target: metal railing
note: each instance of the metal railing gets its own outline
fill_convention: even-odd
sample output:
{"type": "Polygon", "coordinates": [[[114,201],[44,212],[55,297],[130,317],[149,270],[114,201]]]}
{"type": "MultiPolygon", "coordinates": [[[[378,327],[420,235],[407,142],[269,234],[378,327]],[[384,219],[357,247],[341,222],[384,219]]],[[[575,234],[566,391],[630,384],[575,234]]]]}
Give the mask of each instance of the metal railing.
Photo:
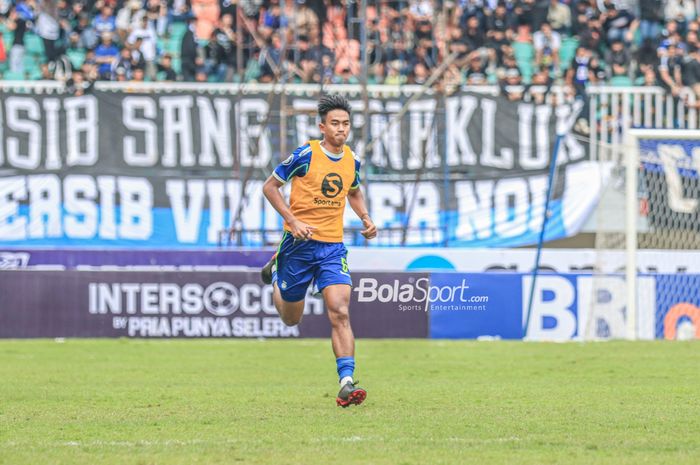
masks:
{"type": "Polygon", "coordinates": [[[590,154],[592,160],[618,161],[625,150],[624,143],[627,129],[634,128],[679,129],[698,129],[698,109],[694,107],[698,99],[691,88],[682,88],[678,96],[674,96],[661,87],[626,87],[592,86],[587,89],[589,97],[590,154]]]}

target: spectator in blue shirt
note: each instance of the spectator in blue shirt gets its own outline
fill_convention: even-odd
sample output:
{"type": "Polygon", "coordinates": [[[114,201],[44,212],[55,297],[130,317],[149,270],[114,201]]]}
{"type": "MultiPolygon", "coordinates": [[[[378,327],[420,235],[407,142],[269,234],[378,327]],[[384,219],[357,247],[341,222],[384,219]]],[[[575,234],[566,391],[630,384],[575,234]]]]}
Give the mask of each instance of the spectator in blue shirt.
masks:
{"type": "Polygon", "coordinates": [[[101,36],[104,33],[113,33],[116,29],[116,20],[113,14],[112,8],[108,6],[104,6],[101,10],[100,15],[95,17],[93,21],[93,27],[97,34],[101,36]]]}
{"type": "Polygon", "coordinates": [[[99,79],[104,80],[110,80],[112,74],[111,70],[112,64],[119,56],[119,49],[112,41],[112,33],[106,32],[101,35],[101,42],[95,49],[96,62],[98,66],[98,71],[99,79]]]}

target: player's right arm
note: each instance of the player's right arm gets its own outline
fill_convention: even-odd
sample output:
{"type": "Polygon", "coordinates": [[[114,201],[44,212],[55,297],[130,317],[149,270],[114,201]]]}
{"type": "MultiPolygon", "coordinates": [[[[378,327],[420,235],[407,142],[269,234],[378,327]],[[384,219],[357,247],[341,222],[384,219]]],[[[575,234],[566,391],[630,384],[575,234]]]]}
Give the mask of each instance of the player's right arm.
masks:
{"type": "Polygon", "coordinates": [[[307,145],[300,147],[276,168],[273,173],[265,182],[263,186],[263,193],[275,210],[279,213],[290,228],[290,232],[295,239],[304,240],[311,239],[313,233],[316,228],[301,221],[296,218],[282,196],[280,189],[285,183],[289,181],[295,176],[303,177],[309,169],[311,148],[307,145]]]}
{"type": "Polygon", "coordinates": [[[302,240],[311,239],[314,231],[316,228],[301,221],[295,217],[286,203],[279,189],[285,185],[272,174],[265,182],[263,186],[263,192],[265,196],[270,203],[290,227],[292,236],[296,239],[302,240]]]}

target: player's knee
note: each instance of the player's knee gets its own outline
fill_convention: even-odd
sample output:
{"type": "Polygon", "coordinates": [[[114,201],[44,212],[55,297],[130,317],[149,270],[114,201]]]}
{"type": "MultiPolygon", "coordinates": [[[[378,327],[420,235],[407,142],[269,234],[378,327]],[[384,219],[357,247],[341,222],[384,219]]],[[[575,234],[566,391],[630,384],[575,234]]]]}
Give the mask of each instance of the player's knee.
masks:
{"type": "Polygon", "coordinates": [[[349,326],[349,308],[346,306],[340,306],[329,310],[329,314],[332,325],[337,326],[349,326]]]}
{"type": "Polygon", "coordinates": [[[298,324],[301,320],[301,315],[291,315],[281,314],[280,317],[285,325],[289,326],[293,326],[298,324]]]}
{"type": "Polygon", "coordinates": [[[278,307],[278,312],[284,324],[288,326],[293,326],[298,324],[301,320],[303,315],[303,302],[301,306],[297,305],[289,305],[289,304],[278,307]]]}

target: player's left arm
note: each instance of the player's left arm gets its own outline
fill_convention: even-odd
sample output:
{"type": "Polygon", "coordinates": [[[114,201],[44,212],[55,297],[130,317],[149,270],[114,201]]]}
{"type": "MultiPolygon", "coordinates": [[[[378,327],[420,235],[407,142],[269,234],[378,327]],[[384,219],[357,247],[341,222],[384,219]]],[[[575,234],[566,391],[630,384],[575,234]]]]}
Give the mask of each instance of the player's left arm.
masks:
{"type": "Polygon", "coordinates": [[[377,233],[377,229],[370,217],[366,204],[365,199],[360,187],[360,161],[355,157],[355,179],[352,184],[348,193],[348,201],[351,208],[361,220],[365,229],[360,233],[367,239],[372,239],[376,237],[377,233]]]}

